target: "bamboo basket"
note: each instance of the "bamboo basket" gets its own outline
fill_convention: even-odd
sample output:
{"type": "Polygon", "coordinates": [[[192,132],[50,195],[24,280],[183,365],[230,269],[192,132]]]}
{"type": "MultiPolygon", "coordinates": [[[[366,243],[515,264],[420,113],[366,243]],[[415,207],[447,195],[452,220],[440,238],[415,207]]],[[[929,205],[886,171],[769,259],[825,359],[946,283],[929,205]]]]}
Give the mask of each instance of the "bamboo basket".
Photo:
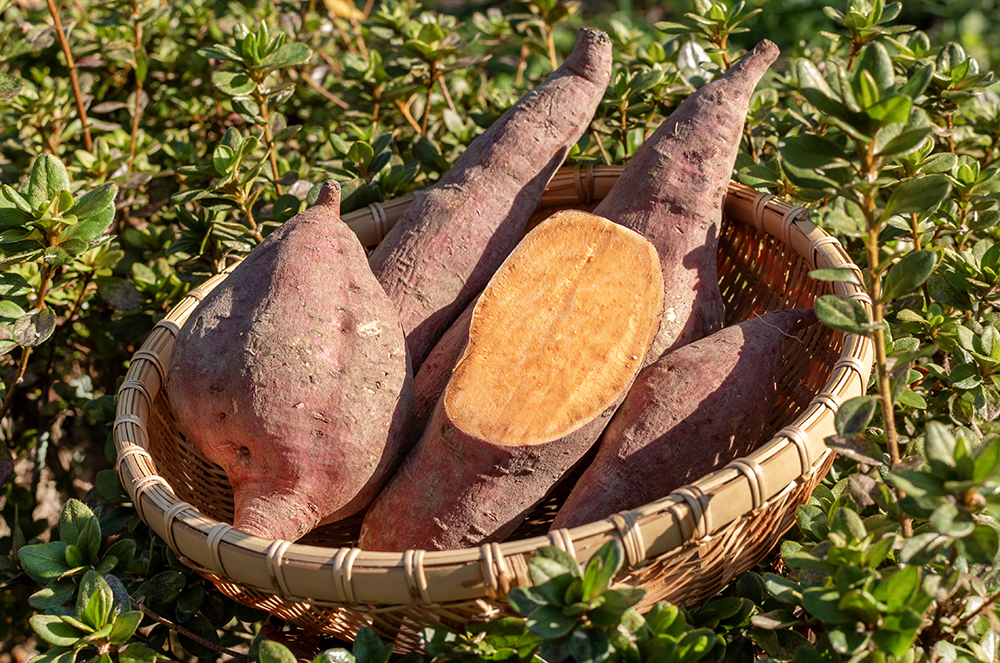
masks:
{"type": "MultiPolygon", "coordinates": [[[[510,588],[528,583],[527,562],[536,549],[554,544],[584,562],[609,539],[620,540],[627,560],[615,586],[645,588],[641,611],[662,600],[693,605],[714,595],[731,580],[760,561],[795,521],[795,514],[827,472],[834,457],[823,440],[834,433],[834,414],[845,399],[864,394],[874,357],[870,340],[815,325],[789,344],[778,388],[783,395],[774,411],[765,440],[756,451],[656,502],[581,527],[546,532],[565,493],[553,495],[505,542],[452,551],[367,552],[354,547],[362,516],[321,527],[295,543],[257,538],[232,529],[232,494],[223,470],[205,459],[178,432],[162,386],[176,333],[200,300],[227,276],[223,272],[189,293],[154,329],[133,358],[119,392],[114,438],[118,454],[117,468],[141,518],[189,565],[234,599],[306,629],[352,641],[360,627],[368,627],[395,644],[397,653],[420,650],[419,630],[436,622],[455,628],[511,611],[505,599],[510,588]]],[[[860,273],[838,242],[808,220],[806,210],[734,182],[726,195],[718,261],[720,285],[727,307],[727,325],[744,320],[757,311],[810,306],[817,296],[832,292],[871,305],[868,295],[854,285],[816,281],[807,275],[812,268],[848,267],[860,273]]],[[[552,179],[531,224],[562,208],[591,209],[610,189],[622,167],[565,167],[552,179]]],[[[413,198],[409,195],[344,216],[367,247],[378,243],[413,198]]]]}

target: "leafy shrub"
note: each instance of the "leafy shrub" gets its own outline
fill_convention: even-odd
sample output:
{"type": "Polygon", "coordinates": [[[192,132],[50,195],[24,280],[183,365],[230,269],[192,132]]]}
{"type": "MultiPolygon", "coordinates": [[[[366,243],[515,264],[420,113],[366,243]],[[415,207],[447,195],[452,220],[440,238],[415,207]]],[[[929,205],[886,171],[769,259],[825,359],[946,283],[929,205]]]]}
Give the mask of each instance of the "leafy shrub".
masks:
{"type": "MultiPolygon", "coordinates": [[[[231,602],[186,566],[139,520],[111,467],[115,455],[108,432],[117,384],[144,335],[191,286],[224,268],[315,197],[315,184],[330,176],[343,182],[345,210],[406,193],[436,181],[473,138],[567,54],[576,25],[604,27],[614,41],[617,69],[600,110],[569,159],[580,164],[623,163],[680,100],[723,70],[760,36],[779,40],[784,57],[754,96],[736,174],[739,180],[806,206],[861,267],[875,313],[831,295],[816,303],[825,324],[874,339],[877,363],[868,394],[843,404],[830,444],[840,455],[777,551],[700,607],[658,606],[643,617],[631,608],[638,596],[606,586],[621,560],[612,545],[581,569],[556,551],[542,551],[531,564],[534,587],[515,590],[511,603],[520,615],[474,625],[467,634],[429,628],[420,660],[739,661],[986,661],[996,657],[1000,496],[1000,295],[1000,102],[989,69],[998,57],[986,10],[970,3],[851,1],[840,7],[783,0],[762,7],[697,0],[649,25],[638,10],[662,10],[622,1],[612,16],[577,3],[537,0],[485,10],[438,11],[404,0],[355,7],[347,3],[78,1],[60,7],[0,0],[0,401],[2,506],[0,640],[55,663],[246,658],[286,662],[296,639],[280,621],[231,602]]],[[[388,661],[392,648],[365,630],[351,645],[301,637],[300,659],[388,661]]],[[[819,270],[817,279],[858,280],[858,274],[819,270]]]]}

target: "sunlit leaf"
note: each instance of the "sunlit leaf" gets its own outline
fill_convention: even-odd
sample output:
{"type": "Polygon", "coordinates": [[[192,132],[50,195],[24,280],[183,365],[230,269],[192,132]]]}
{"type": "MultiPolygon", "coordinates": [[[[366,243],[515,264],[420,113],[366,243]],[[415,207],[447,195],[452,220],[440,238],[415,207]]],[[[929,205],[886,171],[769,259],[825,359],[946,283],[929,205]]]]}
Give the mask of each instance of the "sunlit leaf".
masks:
{"type": "Polygon", "coordinates": [[[937,256],[935,252],[928,250],[911,252],[905,256],[888,271],[883,284],[882,300],[886,302],[910,293],[922,285],[930,276],[936,267],[937,256]]]}

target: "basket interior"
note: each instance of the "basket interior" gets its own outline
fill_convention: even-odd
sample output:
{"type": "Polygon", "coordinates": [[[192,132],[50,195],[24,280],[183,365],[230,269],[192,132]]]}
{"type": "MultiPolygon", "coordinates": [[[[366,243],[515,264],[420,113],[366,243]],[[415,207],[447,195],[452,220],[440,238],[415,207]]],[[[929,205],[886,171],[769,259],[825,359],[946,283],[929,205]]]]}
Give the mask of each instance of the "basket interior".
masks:
{"type": "MultiPolygon", "coordinates": [[[[830,284],[810,278],[805,260],[791,248],[775,237],[759,232],[750,224],[724,218],[719,241],[718,272],[722,295],[726,304],[726,325],[749,319],[757,312],[788,308],[811,308],[816,297],[831,292],[830,284]]],[[[164,391],[160,389],[149,422],[149,452],[156,460],[157,468],[180,500],[188,502],[206,515],[223,522],[232,523],[233,505],[231,487],[223,470],[205,458],[179,432],[164,391]]],[[[780,397],[761,442],[770,439],[774,433],[792,422],[824,387],[844,346],[844,335],[818,324],[789,339],[786,345],[783,369],[778,382],[780,397]]],[[[354,546],[364,514],[358,514],[341,521],[320,527],[305,536],[299,543],[332,548],[354,546]]],[[[546,533],[556,511],[572,485],[569,479],[533,511],[508,540],[516,540],[546,533]]],[[[534,218],[543,218],[558,208],[539,209],[534,218]]]]}

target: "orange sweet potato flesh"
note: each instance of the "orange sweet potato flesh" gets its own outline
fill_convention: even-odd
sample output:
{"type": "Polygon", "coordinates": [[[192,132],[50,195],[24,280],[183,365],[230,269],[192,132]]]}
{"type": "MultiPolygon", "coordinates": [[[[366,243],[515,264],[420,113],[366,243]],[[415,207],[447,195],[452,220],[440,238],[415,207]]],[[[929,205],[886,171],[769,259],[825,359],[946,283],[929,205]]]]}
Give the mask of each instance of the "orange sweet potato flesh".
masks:
{"type": "Polygon", "coordinates": [[[779,397],[776,384],[787,342],[799,342],[790,336],[817,321],[812,309],[791,309],[770,312],[712,334],[667,354],[642,370],[603,434],[596,455],[556,515],[550,529],[569,528],[600,520],[613,514],[646,505],[752,451],[759,442],[779,397]]]}
{"type": "Polygon", "coordinates": [[[234,491],[234,527],[246,533],[270,539],[296,540],[317,525],[343,518],[366,507],[406,453],[413,402],[413,383],[402,330],[396,311],[369,268],[363,246],[339,216],[340,188],[335,182],[325,183],[317,204],[278,227],[192,312],[177,338],[168,367],[167,393],[180,430],[204,456],[224,468],[234,491]]]}
{"type": "Polygon", "coordinates": [[[504,539],[592,446],[607,421],[606,413],[627,391],[656,332],[662,308],[662,281],[656,249],[638,234],[586,212],[559,212],[530,232],[490,280],[472,314],[467,345],[419,443],[365,515],[358,546],[367,550],[446,549],[467,547],[504,539]]]}
{"type": "Polygon", "coordinates": [[[611,70],[611,43],[607,35],[593,28],[580,29],[573,52],[547,79],[521,99],[469,145],[453,166],[434,186],[419,194],[370,257],[373,272],[399,310],[415,372],[443,333],[485,285],[524,234],[525,226],[550,179],[586,128],[607,87],[611,70]]]}
{"type": "Polygon", "coordinates": [[[722,329],[724,322],[724,307],[718,284],[717,265],[718,240],[723,201],[738,152],[751,96],[762,75],[779,54],[776,46],[765,39],[719,78],[692,93],[655,131],[628,162],[621,176],[593,212],[641,233],[655,245],[661,257],[666,290],[664,317],[657,339],[650,350],[650,362],[667,351],[722,329]]]}

